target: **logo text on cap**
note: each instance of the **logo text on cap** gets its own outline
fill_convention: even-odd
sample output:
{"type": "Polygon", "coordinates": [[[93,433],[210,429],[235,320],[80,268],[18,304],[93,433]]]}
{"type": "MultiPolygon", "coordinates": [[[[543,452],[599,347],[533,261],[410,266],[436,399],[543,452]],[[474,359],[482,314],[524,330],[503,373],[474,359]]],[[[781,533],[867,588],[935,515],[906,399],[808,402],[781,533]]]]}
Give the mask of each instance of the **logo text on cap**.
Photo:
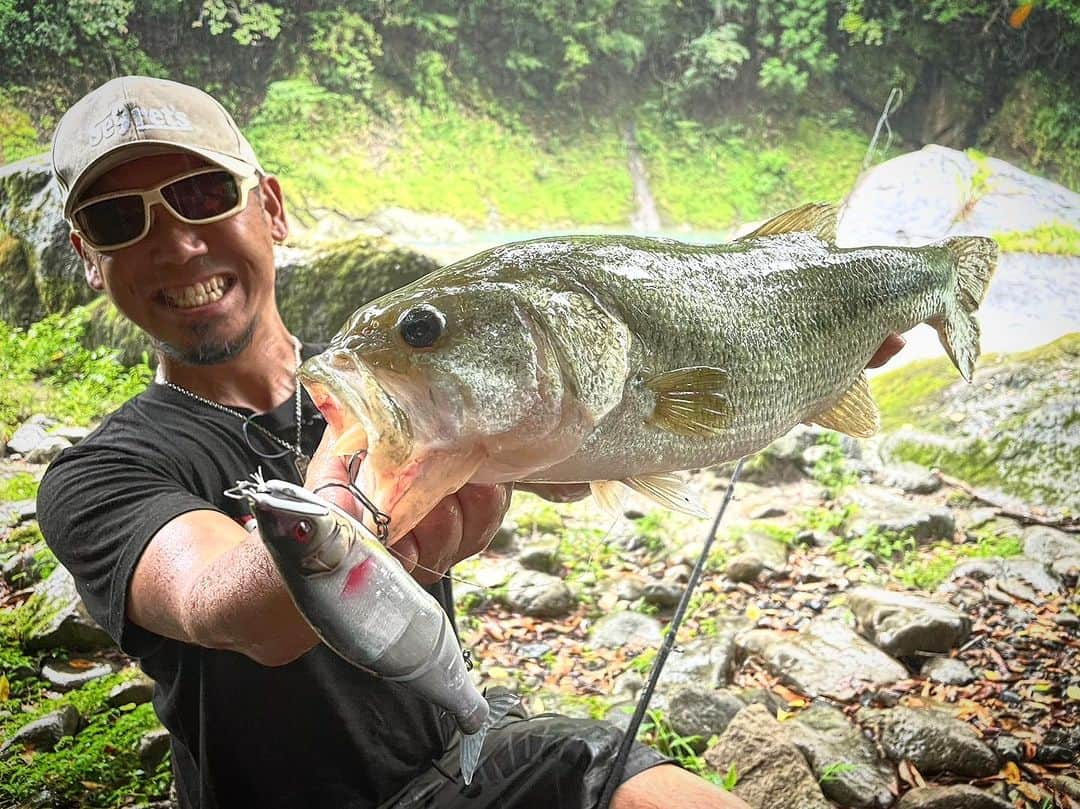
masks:
{"type": "Polygon", "coordinates": [[[193,127],[187,114],[171,105],[156,107],[143,107],[132,103],[118,107],[91,126],[87,133],[89,146],[94,147],[113,138],[124,138],[133,129],[140,133],[148,129],[183,131],[192,131],[193,127]]]}

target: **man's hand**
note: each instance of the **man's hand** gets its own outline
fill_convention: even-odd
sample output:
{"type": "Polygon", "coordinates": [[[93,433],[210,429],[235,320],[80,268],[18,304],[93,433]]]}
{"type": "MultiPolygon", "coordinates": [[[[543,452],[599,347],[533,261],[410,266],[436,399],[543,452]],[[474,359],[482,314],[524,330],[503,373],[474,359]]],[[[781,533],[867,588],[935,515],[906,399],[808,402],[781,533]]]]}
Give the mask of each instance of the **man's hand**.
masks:
{"type": "MultiPolygon", "coordinates": [[[[392,551],[421,584],[435,583],[454,564],[483,550],[497,531],[509,506],[512,487],[508,485],[481,485],[469,484],[439,502],[417,526],[392,546],[392,551]]],[[[349,480],[346,458],[334,455],[329,451],[338,436],[328,427],[308,469],[305,486],[313,491],[329,483],[347,484],[349,480]]],[[[347,490],[337,485],[321,489],[319,495],[358,518],[363,518],[362,507],[347,490]]]]}

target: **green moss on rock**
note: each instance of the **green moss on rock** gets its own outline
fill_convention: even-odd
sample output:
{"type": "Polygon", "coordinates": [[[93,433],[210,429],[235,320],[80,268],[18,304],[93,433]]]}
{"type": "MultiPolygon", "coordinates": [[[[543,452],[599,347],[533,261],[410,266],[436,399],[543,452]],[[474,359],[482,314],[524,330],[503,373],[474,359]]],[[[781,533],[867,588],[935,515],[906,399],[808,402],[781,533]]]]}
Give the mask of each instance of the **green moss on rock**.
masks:
{"type": "Polygon", "coordinates": [[[1080,401],[1076,396],[1076,376],[1080,366],[1080,334],[1070,334],[1042,347],[1017,354],[988,355],[981,362],[972,385],[950,382],[945,374],[950,371],[946,359],[914,364],[877,378],[873,386],[883,410],[885,428],[894,431],[884,439],[883,452],[892,459],[912,461],[928,467],[934,467],[974,485],[996,489],[1030,503],[1080,512],[1080,401]]]}
{"type": "Polygon", "coordinates": [[[361,237],[318,249],[310,254],[298,256],[278,268],[277,289],[278,301],[286,325],[303,340],[326,341],[336,333],[352,313],[361,306],[434,270],[439,265],[432,259],[414,251],[392,246],[383,240],[361,237]]]}
{"type": "Polygon", "coordinates": [[[0,319],[8,323],[24,325],[40,316],[41,306],[22,242],[0,227],[0,287],[3,291],[0,301],[0,319]]]}
{"type": "Polygon", "coordinates": [[[87,348],[105,346],[119,350],[118,359],[124,364],[130,366],[140,362],[144,353],[152,357],[154,353],[153,345],[149,337],[133,323],[121,314],[106,296],[101,295],[86,306],[89,317],[81,342],[87,348]]]}

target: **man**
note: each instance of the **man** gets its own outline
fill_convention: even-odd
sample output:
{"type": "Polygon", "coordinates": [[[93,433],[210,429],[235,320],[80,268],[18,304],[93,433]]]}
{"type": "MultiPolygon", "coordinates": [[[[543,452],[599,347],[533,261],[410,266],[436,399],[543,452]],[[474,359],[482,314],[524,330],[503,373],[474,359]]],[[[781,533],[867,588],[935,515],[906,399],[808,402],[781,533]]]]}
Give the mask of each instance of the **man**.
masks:
{"type": "MultiPolygon", "coordinates": [[[[609,770],[620,735],[607,724],[561,718],[518,721],[492,734],[472,788],[463,788],[455,768],[453,721],[406,689],[353,668],[320,643],[295,609],[243,506],[222,492],[259,467],[266,476],[302,482],[311,489],[347,479],[343,462],[326,451],[334,437],[295,380],[296,365],[319,349],[293,339],[282,321],[275,301],[273,247],[289,233],[279,181],[264,172],[250,146],[222,105],[195,88],[143,76],[110,80],[75,104],[57,126],[52,163],[87,281],[153,339],[159,361],[157,382],[108,417],[94,434],[55,460],[41,484],[38,509],[42,530],[59,559],[71,570],[90,613],[155,681],[155,709],[170,733],[177,790],[183,807],[560,806],[593,805],[609,770]]],[[[485,547],[506,512],[511,490],[504,486],[467,486],[440,503],[397,547],[404,563],[452,615],[450,585],[441,572],[485,547]]],[[[741,807],[746,805],[639,746],[632,755],[612,807],[741,807]]]]}

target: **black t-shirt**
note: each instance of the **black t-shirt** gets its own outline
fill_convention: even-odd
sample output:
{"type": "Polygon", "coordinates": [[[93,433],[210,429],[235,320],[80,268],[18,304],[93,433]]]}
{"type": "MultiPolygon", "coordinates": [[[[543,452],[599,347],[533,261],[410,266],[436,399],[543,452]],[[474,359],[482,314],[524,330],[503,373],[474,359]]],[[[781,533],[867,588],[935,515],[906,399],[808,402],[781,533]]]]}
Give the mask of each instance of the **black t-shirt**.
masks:
{"type": "MultiPolygon", "coordinates": [[[[137,562],[153,535],[170,520],[191,510],[214,509],[245,525],[250,518],[246,506],[222,493],[260,467],[266,477],[297,481],[291,453],[272,461],[254,455],[243,438],[242,420],[156,383],[109,416],[91,436],[60,455],[48,468],[38,495],[39,523],[51,549],[72,573],[89,612],[156,683],[154,707],[172,736],[174,769],[182,805],[207,809],[239,807],[372,807],[391,796],[444,750],[452,734],[452,720],[440,716],[441,711],[402,686],[371,676],[347,663],[322,643],[288,666],[265,667],[238,653],[191,645],[152,634],[126,618],[127,591],[137,562]]],[[[257,421],[290,443],[295,441],[295,402],[291,399],[257,421]]],[[[315,450],[325,425],[305,392],[303,399],[303,446],[308,455],[315,450]]],[[[449,582],[445,579],[430,590],[452,616],[449,582]]],[[[270,454],[280,449],[266,439],[259,450],[270,454]]],[[[262,436],[250,430],[253,443],[262,436]]]]}

